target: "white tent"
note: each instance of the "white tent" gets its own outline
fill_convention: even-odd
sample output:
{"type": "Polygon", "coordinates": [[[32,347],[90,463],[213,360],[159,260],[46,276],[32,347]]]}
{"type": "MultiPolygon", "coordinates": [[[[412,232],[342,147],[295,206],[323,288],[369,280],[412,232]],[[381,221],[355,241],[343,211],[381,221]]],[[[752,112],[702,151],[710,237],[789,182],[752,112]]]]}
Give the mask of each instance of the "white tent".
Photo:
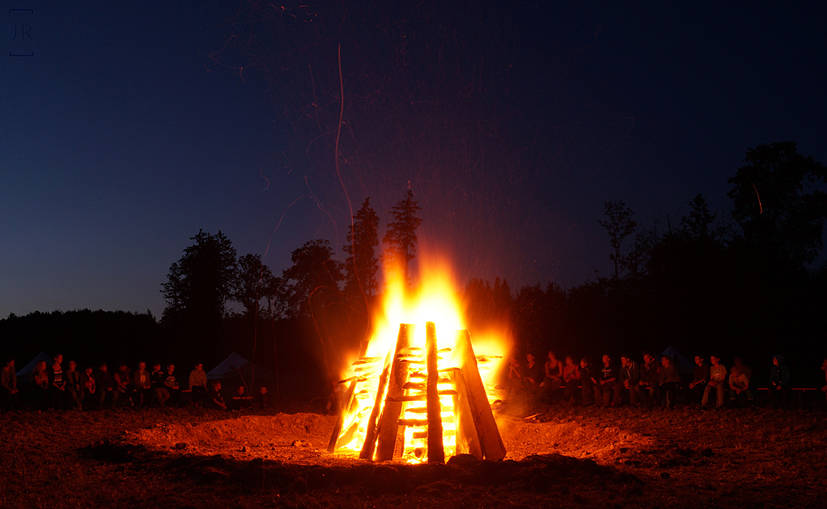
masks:
{"type": "Polygon", "coordinates": [[[44,361],[48,364],[52,362],[52,358],[44,352],[40,352],[28,363],[16,373],[17,377],[23,377],[28,375],[32,373],[39,362],[44,361]]]}
{"type": "Polygon", "coordinates": [[[241,370],[247,367],[251,363],[245,358],[236,352],[232,352],[228,357],[207,373],[207,378],[210,380],[218,380],[223,379],[229,376],[237,376],[241,374],[241,370]]]}

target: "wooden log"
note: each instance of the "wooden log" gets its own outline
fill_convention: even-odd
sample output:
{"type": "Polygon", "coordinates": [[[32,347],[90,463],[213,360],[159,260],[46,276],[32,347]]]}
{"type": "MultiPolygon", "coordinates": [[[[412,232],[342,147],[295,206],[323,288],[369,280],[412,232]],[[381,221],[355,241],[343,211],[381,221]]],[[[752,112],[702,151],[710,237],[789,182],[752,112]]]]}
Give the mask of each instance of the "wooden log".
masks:
{"type": "Polygon", "coordinates": [[[368,421],[365,439],[360,454],[360,458],[372,460],[375,449],[377,437],[377,422],[379,415],[380,409],[385,393],[391,365],[391,355],[389,352],[378,385],[374,404],[368,421]]]}
{"type": "Polygon", "coordinates": [[[457,453],[471,454],[481,460],[483,459],[483,455],[478,436],[469,401],[469,395],[464,378],[460,370],[455,373],[455,382],[457,389],[457,395],[455,398],[455,410],[458,421],[457,426],[457,453]]]}
{"type": "Polygon", "coordinates": [[[401,429],[404,434],[404,429],[398,425],[398,421],[402,407],[403,386],[407,380],[407,364],[400,362],[396,357],[396,353],[409,346],[413,332],[413,325],[407,324],[400,324],[396,346],[392,355],[393,360],[389,376],[384,406],[379,421],[379,427],[377,432],[378,440],[375,456],[376,461],[384,461],[392,459],[397,440],[397,436],[401,429]]]}
{"type": "Polygon", "coordinates": [[[426,322],[426,347],[427,369],[428,374],[426,390],[427,402],[427,418],[428,432],[427,447],[428,463],[444,463],[443,433],[441,412],[438,387],[439,373],[437,355],[437,342],[435,326],[434,322],[426,322]]]}
{"type": "Polygon", "coordinates": [[[479,439],[482,452],[484,459],[498,461],[504,458],[506,451],[489,403],[485,391],[480,375],[468,332],[464,330],[458,332],[456,344],[459,351],[461,364],[460,369],[466,388],[468,396],[468,401],[472,416],[479,439]]]}
{"type": "Polygon", "coordinates": [[[352,380],[346,393],[345,400],[345,404],[339,408],[338,417],[329,441],[328,448],[328,452],[334,452],[337,446],[344,420],[345,414],[349,409],[352,403],[356,384],[356,380],[352,380]]]}

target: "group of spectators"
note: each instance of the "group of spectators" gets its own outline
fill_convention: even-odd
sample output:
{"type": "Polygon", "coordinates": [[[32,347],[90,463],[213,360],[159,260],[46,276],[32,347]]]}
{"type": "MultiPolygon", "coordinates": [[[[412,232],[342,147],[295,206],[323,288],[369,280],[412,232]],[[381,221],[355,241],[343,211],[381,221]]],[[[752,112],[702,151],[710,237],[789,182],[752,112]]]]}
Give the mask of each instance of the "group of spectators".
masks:
{"type": "MultiPolygon", "coordinates": [[[[515,356],[509,361],[508,378],[509,400],[526,400],[530,407],[539,404],[600,405],[606,407],[631,406],[671,408],[680,402],[705,408],[731,406],[745,406],[754,404],[755,392],[751,370],[741,358],[735,358],[729,370],[718,356],[695,356],[691,379],[682,377],[674,358],[668,355],[657,357],[650,353],[645,353],[640,364],[629,355],[621,355],[619,364],[608,354],[602,356],[599,367],[594,368],[587,357],[577,362],[569,355],[561,361],[550,350],[544,363],[540,364],[532,353],[527,354],[523,363],[515,356]]],[[[791,404],[791,371],[780,354],[772,358],[770,370],[770,382],[767,388],[769,404],[774,407],[786,407],[791,404]]],[[[825,385],[820,389],[827,398],[827,357],[821,367],[825,374],[825,385]]]]}
{"type": "Polygon", "coordinates": [[[0,410],[33,409],[67,409],[85,410],[128,407],[133,408],[177,406],[188,405],[226,410],[254,408],[265,409],[271,407],[270,396],[266,386],[259,386],[255,397],[248,394],[246,386],[242,383],[238,385],[230,398],[225,400],[221,380],[214,380],[209,382],[203,364],[198,361],[190,372],[185,384],[179,381],[175,365],[156,363],[148,370],[145,362],[139,362],[133,371],[123,362],[113,373],[106,362],[96,368],[86,367],[81,370],[73,359],[64,367],[63,354],[57,354],[48,362],[44,360],[37,363],[30,375],[19,383],[13,358],[4,363],[0,372],[0,410]]]}

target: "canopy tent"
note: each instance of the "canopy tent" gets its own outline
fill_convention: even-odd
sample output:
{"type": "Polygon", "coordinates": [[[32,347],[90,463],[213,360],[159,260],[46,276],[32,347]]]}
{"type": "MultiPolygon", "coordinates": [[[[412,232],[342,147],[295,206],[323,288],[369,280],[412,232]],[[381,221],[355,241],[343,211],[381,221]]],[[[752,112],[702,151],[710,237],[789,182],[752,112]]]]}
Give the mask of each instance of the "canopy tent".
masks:
{"type": "Polygon", "coordinates": [[[17,377],[24,377],[31,374],[34,370],[37,364],[44,360],[48,364],[52,363],[52,358],[44,352],[40,352],[28,363],[16,373],[17,377]]]}
{"type": "Polygon", "coordinates": [[[678,370],[681,375],[691,375],[693,368],[693,362],[682,354],[674,347],[670,345],[663,350],[662,355],[667,356],[673,359],[678,370]]]}
{"type": "Polygon", "coordinates": [[[273,381],[269,371],[255,365],[236,352],[232,352],[231,354],[211,370],[207,374],[208,380],[220,380],[226,382],[233,381],[247,386],[252,380],[253,370],[255,366],[255,373],[256,385],[267,384],[273,381]]]}

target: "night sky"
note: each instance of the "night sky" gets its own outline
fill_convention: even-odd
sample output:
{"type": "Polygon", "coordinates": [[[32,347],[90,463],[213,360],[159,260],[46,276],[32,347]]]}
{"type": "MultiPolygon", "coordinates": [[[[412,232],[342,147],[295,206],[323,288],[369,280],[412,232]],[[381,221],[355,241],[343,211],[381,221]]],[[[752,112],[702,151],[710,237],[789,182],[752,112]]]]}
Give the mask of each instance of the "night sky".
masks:
{"type": "Polygon", "coordinates": [[[736,171],[748,147],[771,141],[796,140],[800,151],[827,163],[826,4],[813,2],[799,8],[710,5],[678,8],[657,4],[632,8],[548,8],[546,2],[434,5],[365,7],[347,2],[208,2],[196,7],[169,7],[166,2],[133,5],[21,2],[3,6],[8,28],[0,61],[0,314],[85,308],[162,312],[161,281],[198,229],[226,232],[240,254],[256,252],[277,272],[289,263],[289,252],[308,240],[326,237],[341,252],[349,222],[348,198],[355,208],[369,195],[385,227],[390,206],[401,198],[410,183],[423,208],[422,247],[451,256],[460,278],[504,276],[513,286],[553,280],[567,287],[609,270],[608,244],[597,223],[604,200],[625,199],[645,226],[676,224],[693,195],[702,192],[726,216],[728,179],[736,171]],[[345,112],[340,137],[340,183],[333,160],[339,109],[337,47],[340,43],[345,112]],[[30,25],[31,39],[21,39],[20,26],[30,25]]]}

